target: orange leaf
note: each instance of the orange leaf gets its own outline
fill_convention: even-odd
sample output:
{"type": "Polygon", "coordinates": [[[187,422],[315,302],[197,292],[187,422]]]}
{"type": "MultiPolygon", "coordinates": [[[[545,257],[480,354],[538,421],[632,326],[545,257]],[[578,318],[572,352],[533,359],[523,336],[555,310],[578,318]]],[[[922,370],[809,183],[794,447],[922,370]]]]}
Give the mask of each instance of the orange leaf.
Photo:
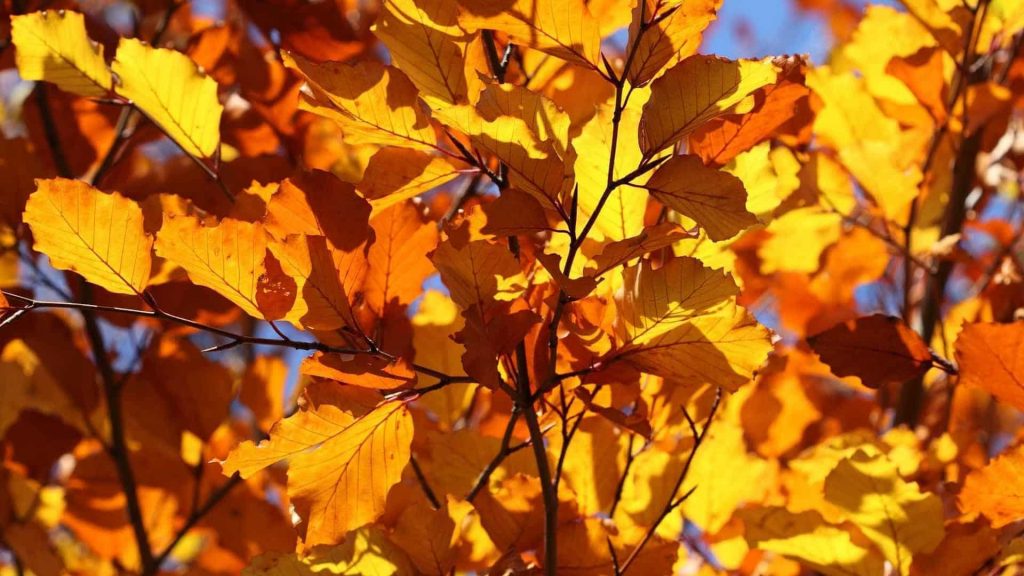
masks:
{"type": "Polygon", "coordinates": [[[965,326],[956,341],[956,356],[960,366],[962,383],[980,388],[994,395],[1002,401],[1020,410],[1024,410],[1024,331],[1024,322],[1019,321],[1011,324],[978,323],[965,326]]]}
{"type": "Polygon", "coordinates": [[[1024,516],[1024,486],[1021,481],[1024,477],[1024,447],[1018,446],[1005,452],[982,469],[973,471],[967,476],[964,487],[957,499],[960,509],[969,514],[982,514],[991,521],[994,528],[999,528],[1018,521],[1024,516]]]}

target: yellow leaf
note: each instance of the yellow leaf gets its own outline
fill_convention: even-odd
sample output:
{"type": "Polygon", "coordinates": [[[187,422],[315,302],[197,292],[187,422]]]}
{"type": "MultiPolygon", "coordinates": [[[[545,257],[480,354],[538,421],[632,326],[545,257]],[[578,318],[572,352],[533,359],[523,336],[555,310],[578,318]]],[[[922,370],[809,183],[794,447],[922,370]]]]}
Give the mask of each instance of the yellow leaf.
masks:
{"type": "Polygon", "coordinates": [[[374,25],[373,31],[387,46],[394,63],[409,76],[410,80],[420,88],[421,95],[428,104],[435,108],[450,104],[466,103],[481,87],[481,80],[473,73],[468,74],[463,65],[467,52],[466,42],[457,38],[464,33],[458,27],[458,4],[452,0],[389,0],[382,3],[381,12],[374,25]]]}
{"type": "Polygon", "coordinates": [[[707,268],[694,258],[680,257],[670,260],[655,271],[649,261],[624,269],[624,292],[619,301],[619,338],[623,347],[611,353],[613,358],[621,358],[646,371],[662,376],[677,384],[697,384],[710,383],[734,390],[751,378],[753,373],[764,361],[771,349],[769,331],[755,321],[746,310],[736,304],[737,286],[725,273],[707,268]]]}
{"type": "MultiPolygon", "coordinates": [[[[576,501],[581,511],[587,514],[594,514],[606,511],[611,507],[625,463],[628,450],[628,434],[620,433],[610,421],[604,418],[593,416],[584,419],[573,436],[563,464],[564,482],[576,495],[576,501]]],[[[550,448],[554,453],[558,453],[563,443],[561,437],[554,435],[550,448]]]]}
{"type": "Polygon", "coordinates": [[[926,29],[913,15],[888,6],[868,6],[850,41],[842,47],[842,55],[864,78],[867,90],[875,97],[904,105],[916,105],[918,100],[902,81],[887,73],[886,67],[893,58],[910,56],[922,48],[936,45],[935,41],[926,29]],[[888,38],[887,42],[878,42],[878,38],[888,38]]]}
{"type": "Polygon", "coordinates": [[[269,277],[264,264],[267,247],[267,235],[262,225],[231,219],[225,219],[215,226],[207,226],[195,216],[181,216],[169,217],[165,215],[163,226],[157,234],[156,245],[157,254],[185,270],[193,283],[211,288],[243,309],[246,313],[257,318],[264,318],[258,298],[269,277]]]}
{"type": "Polygon", "coordinates": [[[567,61],[596,69],[600,64],[600,46],[601,36],[598,22],[590,12],[584,0],[464,0],[460,3],[463,10],[459,19],[461,25],[470,30],[489,29],[503,31],[513,43],[537,49],[567,61]]]}
{"type": "Polygon", "coordinates": [[[470,137],[474,146],[495,156],[507,164],[512,185],[532,194],[547,206],[551,206],[567,192],[572,183],[572,173],[568,147],[569,117],[547,99],[524,88],[501,85],[490,85],[482,92],[478,106],[455,106],[436,113],[440,120],[470,137]]]}
{"type": "Polygon", "coordinates": [[[644,108],[640,126],[640,145],[645,157],[650,158],[660,151],[676,142],[710,119],[726,113],[758,89],[775,82],[777,74],[774,64],[769,60],[746,60],[734,61],[712,56],[694,55],[680,62],[651,85],[651,96],[644,108]]]}
{"type": "Polygon", "coordinates": [[[313,90],[313,96],[303,95],[299,107],[335,120],[343,127],[347,143],[389,145],[425,150],[437,149],[437,139],[428,114],[419,101],[417,89],[404,73],[396,68],[368,60],[352,63],[327,62],[315,63],[293,53],[286,52],[282,54],[285,65],[301,74],[313,90]]]}
{"type": "Polygon", "coordinates": [[[696,221],[714,241],[726,240],[758,222],[757,218],[746,209],[747,194],[742,180],[730,174],[705,165],[698,156],[684,155],[671,158],[656,170],[645,186],[656,199],[672,209],[696,221]]]}
{"type": "MultiPolygon", "coordinates": [[[[579,135],[573,139],[572,144],[575,154],[574,171],[578,188],[578,222],[586,222],[594,211],[607,186],[612,130],[613,106],[606,102],[583,127],[579,135]]],[[[640,234],[643,228],[643,220],[647,202],[642,191],[630,186],[619,186],[609,195],[590,234],[593,239],[619,241],[640,234]]],[[[642,160],[636,138],[640,116],[637,110],[628,107],[622,113],[619,125],[616,153],[614,179],[623,178],[640,164],[642,160]]],[[[634,180],[638,184],[643,182],[644,176],[634,180]]]]}
{"type": "Polygon", "coordinates": [[[632,85],[639,86],[651,81],[663,70],[671,67],[680,60],[695,54],[700,45],[704,29],[715,20],[723,0],[682,1],[640,0],[633,9],[633,18],[630,25],[628,46],[636,46],[626,75],[632,85]]]}
{"type": "Polygon", "coordinates": [[[83,15],[77,12],[62,10],[49,10],[11,17],[11,37],[16,49],[16,61],[19,74],[23,80],[43,80],[54,83],[63,90],[88,97],[101,97],[107,95],[111,87],[112,77],[103,57],[102,45],[93,43],[87,35],[83,15]]]}
{"type": "Polygon", "coordinates": [[[817,68],[808,73],[806,83],[820,98],[824,104],[815,119],[815,133],[826,143],[838,152],[839,160],[873,197],[888,218],[900,219],[911,200],[917,196],[921,173],[915,164],[917,158],[909,154],[903,144],[903,138],[898,121],[885,115],[879,105],[866,90],[864,80],[850,74],[833,74],[826,68],[817,68]]]}
{"type": "MultiPolygon", "coordinates": [[[[462,330],[464,323],[457,305],[444,294],[436,290],[429,290],[424,293],[412,321],[413,331],[413,347],[416,351],[416,360],[418,364],[445,374],[464,375],[461,358],[465,351],[465,347],[453,340],[452,335],[462,330]]],[[[437,391],[419,398],[415,404],[425,407],[436,415],[439,425],[444,429],[450,430],[465,413],[472,399],[476,388],[476,384],[451,384],[437,391]]],[[[437,379],[421,374],[420,381],[424,386],[437,383],[437,379]]]]}
{"type": "Polygon", "coordinates": [[[885,573],[884,560],[872,550],[864,548],[855,543],[850,533],[840,528],[827,524],[820,514],[814,511],[795,513],[780,507],[742,509],[737,514],[745,526],[744,536],[751,547],[785,556],[799,561],[814,570],[829,576],[876,576],[885,573]]]}
{"type": "Polygon", "coordinates": [[[307,556],[301,556],[295,553],[269,552],[256,557],[249,566],[241,571],[244,576],[411,576],[416,573],[402,550],[395,546],[380,528],[366,526],[351,533],[342,544],[334,547],[324,546],[315,547],[307,556]]]}
{"type": "Polygon", "coordinates": [[[360,389],[345,388],[337,383],[324,381],[312,384],[306,388],[299,413],[279,422],[272,428],[269,439],[256,444],[248,440],[234,449],[222,463],[226,476],[239,472],[245,479],[266,467],[283,460],[289,460],[288,493],[306,524],[305,544],[309,545],[338,543],[349,532],[375,520],[383,513],[388,492],[401,478],[402,472],[409,460],[412,435],[412,419],[403,401],[386,401],[367,410],[366,400],[376,396],[360,389]]]}
{"type": "Polygon", "coordinates": [[[814,207],[793,210],[772,221],[767,228],[772,235],[758,247],[758,256],[762,259],[761,272],[766,275],[781,271],[800,272],[811,274],[819,270],[821,266],[821,255],[827,248],[835,243],[840,237],[842,220],[840,215],[814,207]]]}
{"type": "Polygon", "coordinates": [[[825,498],[845,512],[853,523],[880,549],[887,560],[904,576],[909,574],[913,555],[919,552],[931,552],[944,538],[942,501],[934,493],[923,493],[916,484],[904,481],[899,475],[896,467],[885,455],[878,453],[869,456],[866,452],[859,450],[851,456],[841,461],[826,479],[824,487],[825,498]]]}
{"type": "Polygon", "coordinates": [[[132,101],[134,105],[153,121],[188,154],[200,158],[212,158],[217,151],[220,140],[219,124],[223,108],[218,99],[218,83],[202,72],[188,56],[173,50],[152,48],[135,39],[121,38],[112,68],[120,80],[116,88],[118,94],[132,101]]]}
{"type": "Polygon", "coordinates": [[[772,463],[748,453],[743,431],[740,425],[727,418],[720,418],[712,423],[705,440],[701,445],[694,459],[684,490],[692,486],[697,487],[682,505],[684,516],[710,534],[717,533],[733,515],[733,511],[747,502],[759,502],[764,499],[775,475],[772,463]]]}
{"type": "Polygon", "coordinates": [[[140,293],[147,285],[151,269],[153,238],[145,232],[142,208],[137,203],[116,193],[105,193],[77,180],[54,179],[38,181],[37,190],[29,197],[23,219],[32,230],[35,241],[35,249],[48,255],[55,268],[73,271],[82,275],[89,281],[115,293],[126,294],[140,293]]]}

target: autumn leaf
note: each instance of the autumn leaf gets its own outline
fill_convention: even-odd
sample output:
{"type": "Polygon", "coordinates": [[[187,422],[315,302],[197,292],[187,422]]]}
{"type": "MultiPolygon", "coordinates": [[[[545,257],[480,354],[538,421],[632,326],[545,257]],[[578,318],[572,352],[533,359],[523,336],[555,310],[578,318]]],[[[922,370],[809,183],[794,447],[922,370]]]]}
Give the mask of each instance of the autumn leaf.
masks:
{"type": "Polygon", "coordinates": [[[747,194],[742,181],[734,176],[707,166],[697,156],[685,155],[673,157],[658,168],[645,185],[653,197],[667,206],[692,219],[705,229],[712,240],[725,240],[758,222],[756,217],[746,210],[747,194]]]}
{"type": "Polygon", "coordinates": [[[808,72],[807,84],[823,103],[815,118],[815,132],[838,153],[839,160],[872,196],[888,217],[899,216],[917,194],[921,175],[919,168],[910,165],[906,150],[901,148],[903,137],[898,121],[885,115],[878,103],[867,93],[863,80],[851,74],[833,74],[827,67],[808,72]]]}
{"type": "Polygon", "coordinates": [[[666,2],[655,0],[640,0],[632,10],[632,19],[629,29],[629,46],[634,46],[626,76],[632,85],[641,86],[649,82],[665,69],[670,68],[680,60],[695,54],[702,40],[702,32],[716,19],[717,11],[721,6],[723,0],[701,0],[697,2],[666,2]]]}
{"type": "Polygon", "coordinates": [[[62,10],[51,10],[11,16],[11,39],[15,46],[18,72],[23,80],[43,80],[54,83],[63,90],[84,96],[101,97],[109,93],[112,83],[112,75],[105,62],[102,45],[94,44],[87,34],[83,15],[78,12],[62,10]]]}
{"type": "Polygon", "coordinates": [[[315,63],[297,54],[285,52],[283,56],[285,65],[301,74],[314,90],[315,97],[303,97],[299,104],[311,111],[339,122],[351,142],[398,146],[430,151],[438,146],[436,135],[430,123],[430,115],[419,106],[417,89],[404,73],[396,68],[369,61],[354,63],[315,63]]]}
{"type": "Polygon", "coordinates": [[[956,342],[956,356],[960,366],[962,383],[985,390],[1018,409],[1024,409],[1024,368],[1021,351],[1024,341],[1024,323],[1016,322],[1011,324],[992,324],[982,323],[965,325],[956,342]]]}
{"type": "Polygon", "coordinates": [[[623,360],[680,384],[701,384],[709,381],[733,390],[750,379],[754,371],[763,362],[771,348],[767,330],[756,322],[747,311],[735,304],[736,286],[727,275],[704,266],[696,259],[685,257],[671,259],[659,269],[654,269],[648,261],[624,270],[624,284],[627,288],[618,304],[620,311],[619,337],[622,346],[610,357],[623,360]]]}
{"type": "Polygon", "coordinates": [[[381,529],[368,526],[354,531],[342,544],[333,547],[327,546],[316,547],[307,555],[301,556],[295,553],[272,552],[254,558],[251,565],[242,571],[243,576],[312,576],[325,573],[344,575],[377,576],[406,575],[413,574],[413,569],[405,555],[392,543],[381,529]]]}
{"type": "Polygon", "coordinates": [[[849,458],[842,460],[825,480],[825,499],[842,509],[848,516],[881,551],[887,560],[904,576],[909,574],[913,555],[920,552],[931,552],[941,541],[944,534],[942,522],[942,503],[935,494],[921,492],[917,485],[900,479],[896,466],[885,456],[880,454],[871,455],[863,451],[858,451],[849,458]]]}
{"type": "Polygon", "coordinates": [[[831,576],[871,576],[884,572],[884,559],[872,550],[856,543],[851,533],[839,527],[830,525],[815,511],[795,513],[780,507],[742,509],[738,514],[745,526],[744,536],[751,547],[772,552],[796,559],[822,573],[831,576]]]}
{"type": "Polygon", "coordinates": [[[600,36],[599,24],[582,0],[502,0],[498,2],[489,2],[482,0],[466,0],[461,3],[460,25],[471,30],[485,29],[500,30],[509,35],[511,42],[544,51],[554,56],[580,65],[598,68],[600,64],[600,36]]]}
{"type": "Polygon", "coordinates": [[[865,386],[876,388],[886,383],[902,383],[921,375],[933,366],[933,356],[929,348],[916,333],[896,318],[882,315],[874,315],[838,325],[807,340],[812,348],[838,377],[857,376],[865,386]]]}
{"type": "Polygon", "coordinates": [[[705,122],[729,111],[758,89],[776,81],[775,65],[769,60],[754,61],[750,60],[732,61],[716,57],[695,55],[683,60],[651,84],[651,96],[644,107],[639,129],[639,141],[644,157],[649,158],[692,132],[705,122]]]}
{"type": "Polygon", "coordinates": [[[220,141],[220,120],[223,108],[218,99],[218,83],[203,72],[185,55],[177,51],[150,47],[135,39],[121,39],[112,68],[119,79],[116,89],[117,93],[130,101],[153,121],[188,154],[200,158],[211,158],[216,155],[220,141]]]}
{"type": "Polygon", "coordinates": [[[437,246],[438,238],[437,226],[432,222],[426,221],[413,204],[403,203],[391,207],[377,215],[371,223],[377,239],[368,252],[369,266],[365,282],[365,297],[369,305],[378,315],[382,315],[385,306],[391,303],[410,305],[420,293],[424,280],[435,272],[428,255],[437,246]]]}
{"type": "Polygon", "coordinates": [[[1024,499],[1021,495],[1019,480],[1024,469],[1024,451],[1018,446],[1009,449],[983,468],[971,472],[967,477],[963,488],[957,498],[961,510],[968,514],[982,514],[991,521],[994,528],[999,528],[1018,521],[1024,511],[1024,499]]]}
{"type": "Polygon", "coordinates": [[[415,2],[408,0],[389,0],[383,4],[381,14],[376,21],[374,31],[388,47],[397,66],[408,73],[410,80],[419,87],[423,98],[434,107],[463,103],[474,97],[480,88],[480,80],[464,67],[469,48],[458,25],[459,5],[445,0],[435,0],[428,2],[415,2]]]}
{"type": "Polygon", "coordinates": [[[184,269],[193,283],[211,288],[230,300],[250,315],[259,318],[265,317],[260,304],[261,295],[282,288],[278,281],[282,273],[275,274],[263,264],[267,253],[267,235],[264,226],[227,218],[211,227],[195,216],[167,217],[157,235],[155,246],[158,255],[184,269]]]}
{"type": "Polygon", "coordinates": [[[142,208],[135,202],[115,192],[105,193],[77,180],[54,179],[38,181],[36,191],[30,195],[23,218],[32,230],[36,249],[48,255],[54,267],[79,273],[89,281],[115,293],[136,294],[145,289],[149,280],[152,263],[153,237],[147,233],[142,208]]]}
{"type": "Polygon", "coordinates": [[[431,257],[454,301],[464,308],[473,306],[488,307],[496,300],[509,301],[520,295],[525,288],[525,278],[519,265],[506,248],[485,238],[472,239],[471,223],[467,220],[457,227],[449,230],[449,237],[440,243],[431,257]]]}
{"type": "Polygon", "coordinates": [[[234,449],[222,463],[225,475],[239,473],[246,478],[279,461],[289,460],[288,491],[305,523],[306,541],[308,545],[339,543],[348,532],[373,521],[383,513],[388,490],[398,481],[409,458],[409,447],[412,436],[412,420],[403,401],[383,402],[375,407],[365,405],[366,398],[348,391],[332,381],[307,386],[301,411],[273,426],[269,439],[256,444],[247,441],[234,449]]]}

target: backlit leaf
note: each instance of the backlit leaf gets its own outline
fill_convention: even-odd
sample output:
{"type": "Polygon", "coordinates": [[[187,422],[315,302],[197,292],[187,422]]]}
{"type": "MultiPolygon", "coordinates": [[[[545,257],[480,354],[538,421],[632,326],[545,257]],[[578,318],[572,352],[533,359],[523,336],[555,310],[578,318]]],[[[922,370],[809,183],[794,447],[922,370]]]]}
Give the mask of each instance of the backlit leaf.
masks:
{"type": "Polygon", "coordinates": [[[349,142],[399,146],[431,151],[437,147],[437,139],[428,114],[419,103],[417,89],[404,73],[393,67],[367,60],[356,63],[341,63],[335,62],[315,63],[296,54],[283,53],[285,65],[303,75],[313,90],[314,96],[300,100],[301,106],[339,122],[349,142]]]}
{"type": "Polygon", "coordinates": [[[698,384],[709,383],[733,389],[748,381],[763,362],[771,348],[768,331],[735,302],[736,286],[726,274],[706,267],[693,257],[672,258],[657,270],[647,260],[624,270],[624,292],[619,303],[620,315],[619,336],[622,346],[611,357],[624,359],[642,369],[681,384],[698,384]]]}
{"type": "Polygon", "coordinates": [[[102,46],[91,41],[87,34],[83,15],[77,12],[62,10],[45,10],[40,12],[11,16],[11,37],[16,49],[16,58],[19,74],[23,80],[43,80],[54,83],[63,90],[84,96],[99,97],[108,95],[113,79],[104,59],[102,46]]]}
{"type": "Polygon", "coordinates": [[[115,293],[136,294],[144,290],[149,280],[152,257],[153,238],[145,230],[143,212],[140,205],[116,192],[106,193],[77,180],[54,179],[38,181],[37,189],[27,201],[24,220],[32,230],[36,249],[48,255],[54,267],[79,273],[89,281],[115,293]]]}
{"type": "Polygon", "coordinates": [[[723,0],[701,0],[697,1],[679,0],[641,0],[634,5],[629,32],[629,46],[637,45],[626,75],[633,86],[640,86],[652,80],[665,68],[670,68],[680,60],[695,54],[701,43],[703,31],[715,20],[717,11],[721,6],[723,0]]]}
{"type": "Polygon", "coordinates": [[[208,225],[194,216],[166,217],[155,242],[157,254],[184,269],[193,283],[211,288],[240,307],[251,316],[263,318],[264,314],[258,301],[258,296],[268,284],[269,277],[263,262],[267,253],[267,238],[264,226],[232,219],[224,219],[216,225],[208,225]]]}
{"type": "Polygon", "coordinates": [[[882,552],[886,559],[904,576],[909,574],[913,555],[919,552],[930,552],[940,543],[944,535],[942,503],[936,494],[922,492],[916,484],[904,481],[899,475],[897,467],[883,454],[870,455],[860,449],[849,458],[842,460],[828,476],[825,482],[824,492],[826,500],[840,508],[882,552]]]}
{"type": "Polygon", "coordinates": [[[1024,494],[1021,490],[1021,481],[1024,470],[1024,450],[1019,445],[1008,450],[984,467],[968,474],[963,488],[958,497],[960,509],[969,514],[982,514],[991,521],[994,528],[999,528],[1018,521],[1024,514],[1024,494]]]}
{"type": "Polygon", "coordinates": [[[1024,334],[1024,322],[1017,322],[1010,324],[992,324],[982,323],[966,325],[956,341],[956,355],[960,366],[962,383],[980,388],[989,392],[1004,402],[1019,409],[1024,409],[1024,334]]]}
{"type": "Polygon", "coordinates": [[[218,99],[218,83],[198,69],[196,64],[185,55],[174,50],[153,48],[135,39],[122,38],[112,68],[119,80],[116,90],[118,94],[128,99],[154,122],[187,153],[198,158],[212,158],[217,152],[220,141],[220,120],[223,108],[218,99]]]}
{"type": "Polygon", "coordinates": [[[874,576],[884,572],[884,559],[877,553],[854,542],[852,534],[838,527],[830,525],[815,511],[795,513],[780,507],[744,509],[737,513],[745,525],[744,536],[751,547],[772,552],[796,559],[822,573],[831,576],[874,576]]]}
{"type": "Polygon", "coordinates": [[[386,497],[392,486],[398,482],[409,459],[412,434],[412,421],[404,402],[389,401],[367,411],[361,400],[353,402],[353,395],[335,382],[322,382],[307,387],[301,411],[273,426],[269,439],[256,444],[247,441],[233,450],[222,464],[226,475],[237,472],[247,478],[266,467],[283,460],[289,460],[288,493],[305,522],[307,545],[338,543],[350,531],[372,522],[383,513],[386,497]]]}
{"type": "Polygon", "coordinates": [[[694,220],[707,231],[708,237],[716,241],[728,239],[758,222],[756,217],[746,210],[747,194],[742,181],[732,175],[707,166],[697,156],[686,155],[673,157],[658,168],[645,185],[655,199],[676,211],[694,220]]]}
{"type": "Polygon", "coordinates": [[[747,60],[733,61],[717,57],[696,55],[683,60],[668,71],[651,85],[651,96],[644,108],[639,128],[641,149],[645,157],[650,157],[683,138],[705,122],[730,110],[760,88],[776,81],[775,65],[769,60],[747,60]]]}
{"type": "Polygon", "coordinates": [[[541,50],[559,58],[581,65],[596,68],[600,65],[600,42],[601,38],[598,20],[592,15],[583,0],[462,0],[460,22],[465,28],[499,30],[509,35],[512,42],[541,50]]]}

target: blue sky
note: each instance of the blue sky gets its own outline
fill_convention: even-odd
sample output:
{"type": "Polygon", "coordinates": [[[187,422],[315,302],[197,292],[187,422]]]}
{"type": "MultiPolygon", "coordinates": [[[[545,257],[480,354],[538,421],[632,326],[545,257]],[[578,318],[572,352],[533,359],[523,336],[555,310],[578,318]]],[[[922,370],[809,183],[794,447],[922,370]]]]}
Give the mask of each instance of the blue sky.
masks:
{"type": "MultiPolygon", "coordinates": [[[[781,54],[804,53],[810,54],[814,63],[820,64],[825,61],[831,41],[829,27],[822,17],[795,9],[793,0],[724,0],[717,22],[706,36],[702,52],[717,54],[730,58],[757,57],[781,54]],[[745,27],[749,30],[750,39],[744,39],[744,35],[738,32],[745,27]]],[[[873,4],[899,5],[895,0],[874,0],[873,4]]],[[[854,4],[861,6],[867,4],[867,0],[854,0],[854,4]]]]}

